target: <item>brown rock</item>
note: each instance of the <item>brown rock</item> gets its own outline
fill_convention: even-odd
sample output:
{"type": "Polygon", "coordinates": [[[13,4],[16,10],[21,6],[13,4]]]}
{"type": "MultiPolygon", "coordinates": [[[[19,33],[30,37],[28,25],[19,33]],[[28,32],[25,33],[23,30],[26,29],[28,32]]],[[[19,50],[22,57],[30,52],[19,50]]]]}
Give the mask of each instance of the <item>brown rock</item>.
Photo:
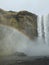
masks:
{"type": "Polygon", "coordinates": [[[19,30],[31,38],[34,38],[38,36],[37,29],[37,15],[34,14],[27,11],[14,12],[12,11],[5,11],[0,9],[0,24],[2,24],[6,25],[11,26],[19,30]],[[3,14],[3,12],[6,12],[6,14],[3,14]],[[1,12],[2,12],[2,13],[1,14],[1,12]]]}

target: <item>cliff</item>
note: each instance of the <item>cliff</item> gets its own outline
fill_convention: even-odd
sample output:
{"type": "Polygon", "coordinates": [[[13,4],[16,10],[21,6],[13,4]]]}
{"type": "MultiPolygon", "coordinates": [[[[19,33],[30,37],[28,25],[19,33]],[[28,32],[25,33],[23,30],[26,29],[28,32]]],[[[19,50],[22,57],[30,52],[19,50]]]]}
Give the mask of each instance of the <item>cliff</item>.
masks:
{"type": "Polygon", "coordinates": [[[22,11],[18,12],[12,11],[6,11],[2,9],[0,9],[0,24],[1,24],[13,27],[19,30],[31,38],[34,38],[38,36],[37,29],[37,15],[27,11],[22,11]]]}

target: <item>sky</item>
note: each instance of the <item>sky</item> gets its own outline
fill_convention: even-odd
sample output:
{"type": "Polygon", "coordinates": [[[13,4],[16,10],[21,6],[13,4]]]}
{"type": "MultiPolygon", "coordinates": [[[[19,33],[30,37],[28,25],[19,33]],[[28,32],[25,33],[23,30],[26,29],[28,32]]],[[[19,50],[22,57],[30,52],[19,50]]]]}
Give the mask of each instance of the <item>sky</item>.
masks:
{"type": "Polygon", "coordinates": [[[38,15],[42,15],[46,13],[49,13],[49,0],[0,0],[0,8],[7,10],[11,10],[16,11],[25,10],[29,11],[38,15]]]}

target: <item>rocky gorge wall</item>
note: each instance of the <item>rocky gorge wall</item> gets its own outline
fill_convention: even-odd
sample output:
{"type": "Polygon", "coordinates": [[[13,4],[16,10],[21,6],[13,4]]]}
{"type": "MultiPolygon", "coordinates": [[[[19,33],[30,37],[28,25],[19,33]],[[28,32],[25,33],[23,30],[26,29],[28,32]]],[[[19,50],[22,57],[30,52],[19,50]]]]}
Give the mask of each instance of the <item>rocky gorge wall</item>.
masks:
{"type": "Polygon", "coordinates": [[[19,30],[25,34],[25,35],[29,36],[29,38],[33,39],[33,38],[38,36],[37,27],[37,15],[34,14],[30,12],[26,11],[15,12],[13,11],[7,11],[0,9],[0,24],[1,24],[13,27],[19,30]]]}

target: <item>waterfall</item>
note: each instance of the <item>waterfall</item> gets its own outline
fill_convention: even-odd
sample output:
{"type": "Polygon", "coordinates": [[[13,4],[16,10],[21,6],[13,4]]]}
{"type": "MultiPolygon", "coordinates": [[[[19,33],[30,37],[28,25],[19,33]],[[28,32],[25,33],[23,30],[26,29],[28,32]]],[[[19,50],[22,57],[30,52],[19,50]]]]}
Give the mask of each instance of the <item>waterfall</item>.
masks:
{"type": "Polygon", "coordinates": [[[42,35],[42,29],[41,20],[41,16],[38,16],[37,20],[37,24],[38,28],[37,27],[38,33],[38,37],[41,37],[42,35]]]}
{"type": "Polygon", "coordinates": [[[45,41],[45,37],[44,26],[44,19],[42,15],[41,19],[41,23],[42,35],[42,36],[45,41]]]}
{"type": "Polygon", "coordinates": [[[37,27],[38,33],[38,37],[41,38],[45,38],[44,29],[44,21],[43,16],[38,16],[37,23],[38,29],[37,27]]]}
{"type": "Polygon", "coordinates": [[[44,16],[44,27],[45,37],[45,41],[47,45],[49,42],[49,14],[45,15],[44,16]]]}
{"type": "Polygon", "coordinates": [[[49,15],[45,15],[43,16],[38,16],[37,22],[38,28],[38,38],[41,38],[44,42],[44,43],[48,44],[49,42],[49,15]]]}

